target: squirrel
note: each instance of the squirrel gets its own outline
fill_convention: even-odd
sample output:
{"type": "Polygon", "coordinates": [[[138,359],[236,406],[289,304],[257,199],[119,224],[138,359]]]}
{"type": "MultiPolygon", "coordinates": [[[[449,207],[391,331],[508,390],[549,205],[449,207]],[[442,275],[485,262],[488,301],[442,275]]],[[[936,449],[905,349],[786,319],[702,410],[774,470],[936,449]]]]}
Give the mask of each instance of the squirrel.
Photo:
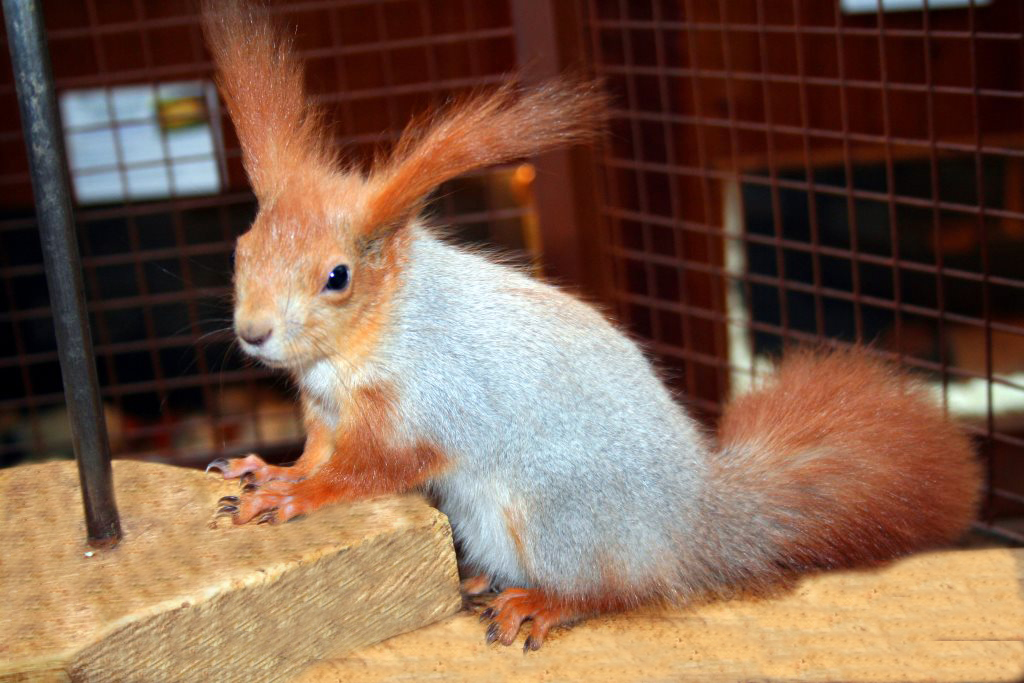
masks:
{"type": "Polygon", "coordinates": [[[524,621],[533,620],[524,650],[538,649],[552,627],[593,615],[660,601],[677,604],[742,589],[766,590],[800,571],[867,566],[954,540],[968,528],[979,500],[981,471],[968,438],[914,379],[860,349],[788,354],[770,380],[726,406],[714,440],[676,400],[640,348],[594,307],[547,283],[443,240],[418,217],[429,192],[460,173],[599,137],[608,103],[594,83],[563,78],[526,91],[509,84],[459,100],[408,125],[391,152],[363,171],[343,163],[331,144],[322,110],[309,101],[292,42],[275,27],[265,11],[235,0],[206,4],[202,24],[259,208],[252,227],[236,241],[234,327],[242,350],[267,366],[288,371],[299,388],[307,441],[294,466],[271,466],[255,455],[210,463],[225,478],[242,478],[243,492],[220,502],[235,523],[285,521],[331,503],[417,489],[428,492],[449,519],[465,566],[480,574],[463,585],[467,592],[499,591],[481,615],[488,622],[486,641],[513,644],[524,621]]]}

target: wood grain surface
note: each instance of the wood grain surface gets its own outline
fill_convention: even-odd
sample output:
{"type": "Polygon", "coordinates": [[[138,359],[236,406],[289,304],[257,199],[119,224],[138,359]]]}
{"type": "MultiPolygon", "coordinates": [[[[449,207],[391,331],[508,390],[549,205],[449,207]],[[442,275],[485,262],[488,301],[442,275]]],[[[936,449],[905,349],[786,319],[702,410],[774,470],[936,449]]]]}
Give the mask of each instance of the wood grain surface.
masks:
{"type": "Polygon", "coordinates": [[[727,601],[687,610],[647,611],[594,619],[550,635],[541,650],[524,655],[520,648],[525,632],[514,647],[484,644],[484,627],[475,616],[466,612],[427,627],[316,665],[297,677],[296,683],[427,681],[588,681],[596,683],[635,681],[872,681],[1024,681],[1024,601],[1021,590],[1024,550],[941,551],[912,557],[879,570],[825,574],[803,579],[793,590],[770,599],[727,601]]]}
{"type": "Polygon", "coordinates": [[[0,594],[4,607],[0,624],[0,680],[188,681],[292,681],[303,683],[354,681],[583,681],[1024,681],[1024,551],[1001,549],[935,552],[912,557],[878,570],[824,574],[805,578],[794,588],[769,599],[737,599],[687,609],[645,610],[592,620],[552,634],[540,652],[484,645],[484,626],[467,611],[414,631],[458,610],[457,580],[448,522],[416,496],[392,497],[328,508],[308,518],[280,526],[208,527],[216,500],[237,487],[198,472],[132,462],[115,462],[117,490],[126,540],[115,551],[88,556],[74,464],[64,462],[0,470],[0,594]]]}
{"type": "Polygon", "coordinates": [[[217,499],[239,487],[198,471],[120,460],[114,464],[116,492],[125,538],[115,550],[91,553],[87,545],[76,469],[73,462],[56,462],[0,470],[0,594],[4,607],[0,624],[0,681],[26,680],[141,681],[268,681],[289,679],[313,661],[336,656],[450,615],[459,609],[458,580],[449,525],[445,517],[416,496],[388,497],[330,508],[288,524],[235,527],[225,518],[213,529],[210,524],[217,499]]]}

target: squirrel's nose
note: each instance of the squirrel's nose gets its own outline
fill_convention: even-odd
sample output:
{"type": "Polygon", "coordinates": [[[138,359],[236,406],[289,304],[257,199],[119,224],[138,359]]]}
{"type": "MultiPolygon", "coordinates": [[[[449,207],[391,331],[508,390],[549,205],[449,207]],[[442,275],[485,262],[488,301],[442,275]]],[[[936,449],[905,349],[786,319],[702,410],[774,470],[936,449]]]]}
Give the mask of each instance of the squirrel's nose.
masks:
{"type": "Polygon", "coordinates": [[[253,346],[259,346],[266,342],[270,337],[273,330],[270,321],[248,321],[238,325],[238,336],[247,343],[253,346]]]}

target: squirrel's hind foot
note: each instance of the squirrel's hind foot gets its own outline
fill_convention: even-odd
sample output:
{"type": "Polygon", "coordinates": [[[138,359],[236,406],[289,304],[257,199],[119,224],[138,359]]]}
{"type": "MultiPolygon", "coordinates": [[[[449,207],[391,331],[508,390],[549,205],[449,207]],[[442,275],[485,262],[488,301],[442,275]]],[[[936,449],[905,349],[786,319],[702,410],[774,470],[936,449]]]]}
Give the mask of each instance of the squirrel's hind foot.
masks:
{"type": "Polygon", "coordinates": [[[501,592],[481,614],[481,620],[491,620],[486,632],[486,639],[488,643],[498,642],[507,646],[514,642],[524,621],[532,620],[532,629],[523,646],[524,652],[539,650],[551,628],[576,622],[583,616],[578,609],[556,598],[551,597],[540,591],[532,589],[511,588],[501,592]]]}

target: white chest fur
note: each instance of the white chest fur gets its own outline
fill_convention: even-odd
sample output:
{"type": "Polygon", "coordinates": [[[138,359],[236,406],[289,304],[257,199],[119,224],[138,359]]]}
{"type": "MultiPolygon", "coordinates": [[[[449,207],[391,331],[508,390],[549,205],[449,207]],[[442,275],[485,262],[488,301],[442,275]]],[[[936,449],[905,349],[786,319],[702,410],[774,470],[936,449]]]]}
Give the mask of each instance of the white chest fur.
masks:
{"type": "Polygon", "coordinates": [[[366,386],[372,384],[376,375],[372,366],[366,364],[355,372],[328,359],[321,359],[306,367],[298,373],[297,380],[305,398],[321,413],[320,417],[329,424],[336,424],[346,402],[354,391],[361,386],[366,386]]]}
{"type": "Polygon", "coordinates": [[[344,376],[338,368],[328,360],[319,360],[303,370],[297,378],[304,395],[319,412],[319,417],[329,424],[334,424],[338,420],[342,401],[348,392],[350,378],[344,376]]]}

